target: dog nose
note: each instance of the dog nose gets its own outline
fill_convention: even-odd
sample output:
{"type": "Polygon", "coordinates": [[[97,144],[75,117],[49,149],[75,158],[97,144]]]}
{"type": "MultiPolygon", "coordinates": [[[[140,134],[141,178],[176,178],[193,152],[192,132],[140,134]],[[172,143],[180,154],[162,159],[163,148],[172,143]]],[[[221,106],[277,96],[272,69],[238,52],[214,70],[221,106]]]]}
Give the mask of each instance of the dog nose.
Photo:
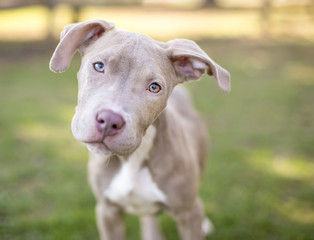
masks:
{"type": "Polygon", "coordinates": [[[104,134],[104,136],[113,136],[119,133],[122,128],[124,127],[125,123],[125,121],[122,116],[110,110],[102,110],[98,112],[96,116],[96,126],[98,131],[104,134]]]}

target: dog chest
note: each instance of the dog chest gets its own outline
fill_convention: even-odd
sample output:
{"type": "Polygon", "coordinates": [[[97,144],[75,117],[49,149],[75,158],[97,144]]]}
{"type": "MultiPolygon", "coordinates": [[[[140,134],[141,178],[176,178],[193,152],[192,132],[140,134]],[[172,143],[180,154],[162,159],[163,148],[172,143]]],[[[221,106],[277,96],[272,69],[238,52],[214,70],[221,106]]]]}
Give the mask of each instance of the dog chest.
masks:
{"type": "Polygon", "coordinates": [[[122,207],[127,213],[140,215],[149,214],[154,214],[160,210],[160,203],[166,204],[166,197],[153,180],[151,175],[147,167],[145,167],[136,172],[132,169],[127,164],[122,167],[120,172],[113,180],[109,187],[104,194],[106,198],[122,207]]]}
{"type": "Polygon", "coordinates": [[[152,146],[155,135],[155,128],[152,126],[148,128],[140,146],[127,160],[123,162],[120,170],[104,193],[105,197],[112,202],[122,207],[127,213],[140,215],[153,214],[159,211],[161,204],[166,204],[167,200],[165,195],[158,187],[154,181],[148,167],[143,167],[143,163],[147,157],[152,146]]]}

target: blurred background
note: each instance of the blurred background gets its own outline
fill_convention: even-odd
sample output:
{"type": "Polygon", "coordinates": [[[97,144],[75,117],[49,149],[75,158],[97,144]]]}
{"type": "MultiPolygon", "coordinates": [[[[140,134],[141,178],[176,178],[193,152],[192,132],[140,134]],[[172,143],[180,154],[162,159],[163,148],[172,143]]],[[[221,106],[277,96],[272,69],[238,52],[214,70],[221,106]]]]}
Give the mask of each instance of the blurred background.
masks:
{"type": "MultiPolygon", "coordinates": [[[[206,213],[213,221],[217,231],[207,239],[254,239],[311,240],[314,233],[314,0],[97,0],[0,0],[0,240],[28,239],[51,239],[98,239],[94,213],[95,200],[88,186],[86,176],[87,151],[84,146],[73,139],[70,124],[76,104],[77,85],[76,74],[81,60],[76,54],[68,71],[62,74],[51,73],[48,68],[49,59],[57,43],[61,29],[69,23],[100,18],[114,22],[117,27],[146,34],[160,41],[165,41],[175,38],[189,38],[194,40],[219,64],[230,71],[232,79],[232,90],[230,94],[221,93],[212,77],[204,76],[202,81],[186,84],[192,94],[195,105],[208,125],[211,152],[206,170],[200,185],[200,191],[206,213]]],[[[179,240],[174,222],[165,214],[161,214],[159,222],[168,240],[179,240]]],[[[127,216],[127,239],[139,240],[138,219],[133,216],[127,216]]]]}

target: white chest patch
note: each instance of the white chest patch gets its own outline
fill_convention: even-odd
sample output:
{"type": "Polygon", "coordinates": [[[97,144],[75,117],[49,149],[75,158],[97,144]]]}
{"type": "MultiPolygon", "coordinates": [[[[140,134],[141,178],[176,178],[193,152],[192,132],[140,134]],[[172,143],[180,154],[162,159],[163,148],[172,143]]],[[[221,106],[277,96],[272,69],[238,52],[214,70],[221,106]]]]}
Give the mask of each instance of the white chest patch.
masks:
{"type": "Polygon", "coordinates": [[[157,203],[162,203],[166,204],[167,200],[165,194],[161,191],[153,180],[149,170],[147,167],[142,167],[142,163],[147,157],[152,147],[156,131],[155,127],[150,126],[147,130],[145,135],[139,148],[130,156],[128,160],[122,163],[122,166],[119,172],[114,178],[109,186],[105,191],[104,196],[108,199],[124,208],[127,213],[140,215],[149,214],[153,214],[160,210],[160,205],[157,203]]]}

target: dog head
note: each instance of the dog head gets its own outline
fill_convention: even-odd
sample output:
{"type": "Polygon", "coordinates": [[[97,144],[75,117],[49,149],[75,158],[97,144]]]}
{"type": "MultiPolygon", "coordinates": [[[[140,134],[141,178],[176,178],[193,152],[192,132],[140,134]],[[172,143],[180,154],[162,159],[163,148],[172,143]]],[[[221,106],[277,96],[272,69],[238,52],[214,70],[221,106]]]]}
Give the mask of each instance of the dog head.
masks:
{"type": "Polygon", "coordinates": [[[146,130],[155,120],[167,105],[167,100],[175,86],[179,83],[199,79],[204,72],[214,76],[220,88],[225,91],[230,91],[230,77],[228,72],[217,64],[203,52],[195,42],[184,39],[177,39],[164,43],[156,41],[144,35],[116,29],[112,23],[100,20],[67,25],[61,34],[61,39],[50,61],[50,69],[55,72],[62,72],[67,69],[74,54],[78,49],[82,57],[81,67],[78,73],[78,80],[79,88],[76,112],[72,120],[72,131],[75,138],[80,141],[86,143],[89,150],[103,154],[114,153],[121,155],[127,155],[133,152],[140,144],[146,130]]]}

